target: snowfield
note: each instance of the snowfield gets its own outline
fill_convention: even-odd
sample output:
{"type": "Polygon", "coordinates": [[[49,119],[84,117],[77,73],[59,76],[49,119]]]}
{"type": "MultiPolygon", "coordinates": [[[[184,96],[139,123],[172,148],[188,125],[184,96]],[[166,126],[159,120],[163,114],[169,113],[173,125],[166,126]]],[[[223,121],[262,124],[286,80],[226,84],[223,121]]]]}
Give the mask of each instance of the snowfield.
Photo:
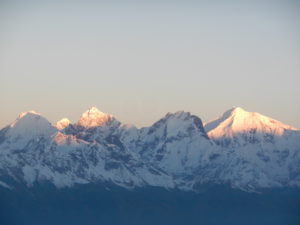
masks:
{"type": "Polygon", "coordinates": [[[210,184],[228,184],[232,187],[246,191],[255,191],[262,188],[285,187],[300,187],[300,130],[257,113],[246,111],[238,107],[230,109],[218,118],[203,125],[200,118],[187,112],[181,111],[174,113],[169,113],[151,126],[139,129],[132,125],[124,125],[113,116],[102,112],[93,106],[82,114],[77,123],[72,123],[66,118],[57,122],[55,126],[40,114],[33,111],[23,113],[11,124],[0,131],[0,186],[12,189],[15,183],[23,183],[30,187],[37,183],[44,182],[52,182],[57,188],[70,187],[76,184],[82,184],[100,182],[109,182],[125,188],[131,188],[148,186],[161,187],[168,189],[197,190],[201,185],[210,184]]]}

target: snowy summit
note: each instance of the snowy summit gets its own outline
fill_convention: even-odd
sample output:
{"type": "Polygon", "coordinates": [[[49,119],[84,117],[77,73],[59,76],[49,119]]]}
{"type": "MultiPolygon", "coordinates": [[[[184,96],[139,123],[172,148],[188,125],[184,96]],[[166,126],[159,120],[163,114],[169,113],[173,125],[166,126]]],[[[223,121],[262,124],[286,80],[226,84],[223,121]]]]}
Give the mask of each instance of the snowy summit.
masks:
{"type": "Polygon", "coordinates": [[[20,114],[17,120],[0,131],[0,183],[13,187],[17,182],[25,183],[30,186],[45,182],[51,182],[57,187],[70,187],[76,184],[99,183],[110,183],[127,188],[150,186],[188,190],[198,190],[202,185],[211,184],[227,184],[235,188],[248,191],[258,190],[262,188],[285,187],[300,187],[300,133],[297,129],[255,112],[248,112],[238,107],[230,109],[218,118],[209,122],[204,127],[200,118],[187,112],[181,111],[174,113],[169,113],[151,126],[139,129],[132,126],[123,125],[111,115],[99,111],[95,106],[84,112],[76,124],[70,124],[69,120],[65,118],[57,122],[56,127],[50,124],[48,120],[37,113],[33,111],[20,114]]]}
{"type": "Polygon", "coordinates": [[[278,121],[268,117],[262,115],[256,112],[248,112],[243,109],[239,107],[234,107],[226,112],[220,117],[205,124],[205,129],[208,134],[212,138],[231,138],[238,134],[251,131],[252,132],[266,133],[270,133],[274,135],[281,136],[287,130],[298,130],[291,126],[282,123],[278,121]]]}
{"type": "Polygon", "coordinates": [[[70,120],[68,118],[64,118],[62,119],[56,123],[56,128],[59,130],[61,130],[65,128],[70,125],[70,120]]]}
{"type": "Polygon", "coordinates": [[[85,112],[84,112],[77,123],[77,125],[86,128],[91,128],[93,127],[105,125],[108,122],[113,120],[114,118],[113,116],[102,112],[100,110],[95,107],[91,107],[85,112]]]}

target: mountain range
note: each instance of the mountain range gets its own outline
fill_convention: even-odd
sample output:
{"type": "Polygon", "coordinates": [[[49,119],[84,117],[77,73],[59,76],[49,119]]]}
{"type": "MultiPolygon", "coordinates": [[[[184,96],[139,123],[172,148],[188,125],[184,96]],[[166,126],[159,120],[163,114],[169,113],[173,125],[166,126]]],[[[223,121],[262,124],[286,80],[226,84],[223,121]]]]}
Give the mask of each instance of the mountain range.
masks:
{"type": "Polygon", "coordinates": [[[72,187],[76,185],[95,184],[100,183],[108,186],[112,184],[125,189],[133,189],[139,187],[157,187],[169,190],[199,191],[204,186],[213,184],[230,186],[231,188],[250,192],[258,192],[265,189],[291,187],[300,187],[300,131],[294,127],[286,125],[278,121],[254,112],[248,112],[238,107],[233,108],[227,111],[219,117],[207,123],[203,124],[199,117],[188,112],[180,111],[173,113],[169,113],[149,127],[137,128],[132,125],[123,124],[113,116],[102,112],[93,106],[85,112],[75,124],[65,118],[59,121],[54,125],[40,114],[33,111],[21,113],[15,121],[0,131],[0,187],[7,189],[13,189],[21,185],[32,188],[36,185],[47,183],[59,188],[72,187]]]}

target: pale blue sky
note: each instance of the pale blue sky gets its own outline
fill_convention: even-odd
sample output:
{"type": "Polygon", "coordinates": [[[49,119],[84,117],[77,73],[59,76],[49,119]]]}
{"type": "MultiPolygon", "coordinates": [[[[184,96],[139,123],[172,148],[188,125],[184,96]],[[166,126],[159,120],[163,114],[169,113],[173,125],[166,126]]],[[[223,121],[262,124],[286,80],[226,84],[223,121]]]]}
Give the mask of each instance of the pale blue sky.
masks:
{"type": "Polygon", "coordinates": [[[212,1],[208,4],[202,1],[106,1],[55,1],[0,1],[0,100],[1,110],[0,127],[4,127],[15,119],[20,112],[32,109],[42,113],[53,123],[66,116],[75,123],[83,111],[93,105],[105,112],[115,115],[121,122],[144,126],[151,124],[169,112],[180,110],[189,111],[206,121],[212,119],[233,106],[239,106],[249,111],[256,111],[286,123],[300,128],[300,1],[212,1]]]}

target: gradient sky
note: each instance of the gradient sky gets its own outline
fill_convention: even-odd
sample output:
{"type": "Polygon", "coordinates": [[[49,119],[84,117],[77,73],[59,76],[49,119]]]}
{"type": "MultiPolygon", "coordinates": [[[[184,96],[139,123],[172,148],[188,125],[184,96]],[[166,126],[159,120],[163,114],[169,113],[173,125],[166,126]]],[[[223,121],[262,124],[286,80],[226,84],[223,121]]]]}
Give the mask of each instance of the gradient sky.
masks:
{"type": "Polygon", "coordinates": [[[256,111],[296,127],[300,127],[300,1],[212,1],[208,3],[200,1],[35,1],[0,0],[0,103],[1,107],[0,128],[11,123],[21,111],[35,110],[40,112],[53,123],[65,116],[75,123],[85,110],[93,105],[103,111],[115,115],[122,123],[132,123],[140,127],[150,125],[168,112],[180,110],[189,111],[206,121],[214,118],[233,106],[239,106],[248,111],[256,111]]]}

